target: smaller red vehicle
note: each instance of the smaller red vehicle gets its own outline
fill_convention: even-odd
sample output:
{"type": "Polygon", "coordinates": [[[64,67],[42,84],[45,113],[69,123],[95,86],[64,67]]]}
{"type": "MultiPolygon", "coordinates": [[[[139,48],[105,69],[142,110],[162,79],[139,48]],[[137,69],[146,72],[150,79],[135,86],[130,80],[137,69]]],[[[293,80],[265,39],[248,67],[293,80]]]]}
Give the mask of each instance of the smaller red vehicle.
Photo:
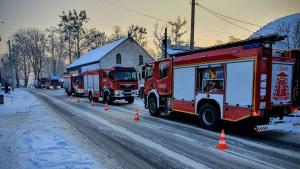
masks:
{"type": "Polygon", "coordinates": [[[90,100],[98,101],[100,97],[103,98],[103,102],[109,104],[116,100],[120,100],[124,99],[130,103],[134,103],[134,98],[139,96],[138,84],[137,73],[134,67],[112,67],[111,68],[95,70],[93,71],[88,71],[84,72],[84,92],[85,96],[88,96],[90,100]]]}
{"type": "Polygon", "coordinates": [[[69,74],[64,76],[64,86],[65,90],[68,95],[73,95],[77,96],[84,95],[83,76],[82,74],[69,74]]]}

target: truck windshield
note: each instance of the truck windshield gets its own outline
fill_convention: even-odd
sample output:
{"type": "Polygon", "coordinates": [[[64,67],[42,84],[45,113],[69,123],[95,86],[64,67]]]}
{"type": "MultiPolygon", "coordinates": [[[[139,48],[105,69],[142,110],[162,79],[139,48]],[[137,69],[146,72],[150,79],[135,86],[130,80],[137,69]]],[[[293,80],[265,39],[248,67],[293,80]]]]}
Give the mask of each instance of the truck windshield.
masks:
{"type": "Polygon", "coordinates": [[[137,81],[137,73],[135,72],[130,71],[128,72],[117,72],[116,75],[116,80],[119,81],[128,82],[133,81],[137,81]]]}

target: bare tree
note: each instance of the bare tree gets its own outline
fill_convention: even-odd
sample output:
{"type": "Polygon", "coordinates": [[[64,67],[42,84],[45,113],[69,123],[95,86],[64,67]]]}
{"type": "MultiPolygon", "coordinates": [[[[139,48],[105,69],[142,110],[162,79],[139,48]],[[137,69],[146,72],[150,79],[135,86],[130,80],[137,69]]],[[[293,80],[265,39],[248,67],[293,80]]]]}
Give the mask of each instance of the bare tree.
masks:
{"type": "Polygon", "coordinates": [[[141,46],[145,48],[147,44],[147,42],[146,38],[147,32],[146,28],[141,26],[135,25],[134,26],[133,24],[129,26],[128,31],[131,34],[132,38],[136,40],[141,46]]]}
{"type": "Polygon", "coordinates": [[[186,17],[182,19],[179,15],[176,20],[172,21],[169,21],[169,23],[171,27],[171,39],[174,44],[182,44],[185,42],[182,39],[183,35],[187,33],[187,29],[186,31],[185,27],[187,23],[186,17]]]}
{"type": "Polygon", "coordinates": [[[20,86],[19,71],[19,59],[20,51],[17,44],[15,44],[12,40],[11,55],[11,64],[13,71],[13,72],[15,76],[16,83],[16,87],[19,87],[20,86]]]}
{"type": "Polygon", "coordinates": [[[52,62],[52,73],[55,74],[56,74],[56,51],[55,53],[56,43],[57,38],[56,36],[57,32],[57,28],[53,27],[50,27],[50,28],[46,30],[48,34],[48,38],[49,44],[47,47],[48,52],[51,54],[52,62]]]}
{"type": "Polygon", "coordinates": [[[111,42],[121,38],[125,36],[125,35],[122,30],[120,26],[116,25],[114,25],[113,28],[113,32],[110,37],[109,40],[109,42],[111,42]]]}
{"type": "Polygon", "coordinates": [[[31,51],[31,55],[30,59],[31,65],[33,69],[34,75],[36,79],[39,79],[42,75],[41,76],[43,66],[43,62],[46,50],[46,45],[47,41],[46,36],[43,32],[37,29],[31,28],[30,28],[26,30],[27,36],[29,42],[29,46],[31,51]]]}
{"type": "Polygon", "coordinates": [[[58,33],[59,35],[57,40],[56,47],[58,61],[57,62],[57,71],[59,74],[63,74],[65,66],[65,61],[68,54],[67,50],[67,46],[65,42],[63,33],[59,28],[58,33]]]}
{"type": "Polygon", "coordinates": [[[32,53],[30,45],[28,36],[26,30],[19,30],[15,33],[14,34],[13,39],[14,43],[14,47],[18,52],[18,57],[17,61],[19,66],[18,68],[20,69],[23,74],[24,80],[24,85],[27,86],[29,77],[29,75],[31,71],[30,57],[32,57],[32,53]]]}
{"type": "Polygon", "coordinates": [[[158,58],[161,56],[162,52],[162,42],[164,35],[164,28],[159,26],[158,22],[156,22],[154,26],[153,36],[153,40],[154,46],[156,50],[157,59],[158,58]]]}
{"type": "Polygon", "coordinates": [[[88,20],[87,15],[85,10],[80,11],[79,14],[78,14],[76,10],[71,11],[69,10],[67,15],[63,10],[61,17],[60,15],[61,20],[59,25],[62,29],[66,36],[66,40],[68,40],[69,49],[69,58],[70,64],[72,61],[72,42],[75,46],[75,52],[77,60],[80,56],[82,51],[82,44],[85,37],[85,31],[83,27],[85,22],[86,24],[88,20]]]}
{"type": "Polygon", "coordinates": [[[95,29],[96,28],[91,28],[93,29],[90,29],[86,31],[86,35],[85,40],[86,38],[86,44],[88,49],[93,49],[97,48],[106,44],[108,40],[106,39],[108,39],[105,33],[106,32],[101,32],[95,29]]]}
{"type": "Polygon", "coordinates": [[[51,59],[51,75],[59,74],[63,73],[61,71],[63,65],[60,64],[63,63],[64,60],[67,52],[66,49],[66,45],[64,39],[64,35],[61,29],[54,27],[49,27],[51,28],[47,29],[48,39],[47,50],[50,55],[51,59]]]}

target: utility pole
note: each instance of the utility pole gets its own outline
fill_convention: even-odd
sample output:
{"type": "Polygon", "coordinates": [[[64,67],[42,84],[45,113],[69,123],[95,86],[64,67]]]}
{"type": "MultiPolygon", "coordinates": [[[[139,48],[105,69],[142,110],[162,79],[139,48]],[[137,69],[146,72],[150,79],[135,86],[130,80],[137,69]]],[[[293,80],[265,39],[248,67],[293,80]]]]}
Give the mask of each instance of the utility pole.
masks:
{"type": "Polygon", "coordinates": [[[167,49],[168,43],[167,45],[168,41],[167,32],[167,28],[166,26],[165,30],[163,43],[164,45],[164,58],[167,58],[167,49]]]}
{"type": "Polygon", "coordinates": [[[193,50],[194,48],[194,34],[195,18],[195,4],[196,4],[195,0],[190,0],[192,1],[191,8],[191,26],[190,41],[190,50],[193,50]]]}
{"type": "Polygon", "coordinates": [[[8,54],[9,58],[10,66],[10,74],[11,84],[10,84],[13,88],[13,79],[12,64],[11,49],[11,42],[9,39],[7,43],[8,43],[9,56],[8,54]]]}

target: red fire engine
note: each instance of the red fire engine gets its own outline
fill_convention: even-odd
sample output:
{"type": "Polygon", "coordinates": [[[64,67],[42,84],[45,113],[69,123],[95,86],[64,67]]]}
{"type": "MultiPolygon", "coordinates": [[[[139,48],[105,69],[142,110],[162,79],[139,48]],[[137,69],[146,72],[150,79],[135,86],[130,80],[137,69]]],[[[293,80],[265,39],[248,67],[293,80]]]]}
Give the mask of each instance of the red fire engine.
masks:
{"type": "Polygon", "coordinates": [[[99,97],[103,98],[103,102],[109,104],[116,100],[120,100],[124,99],[130,103],[134,103],[134,97],[138,97],[139,94],[138,85],[137,73],[134,67],[112,67],[112,68],[102,69],[92,71],[88,71],[84,72],[84,90],[85,96],[88,96],[90,100],[98,101],[99,97]]]}
{"type": "Polygon", "coordinates": [[[68,95],[72,95],[79,96],[84,94],[83,77],[83,75],[81,74],[75,73],[77,74],[68,74],[64,76],[64,86],[65,90],[68,95]]]}
{"type": "Polygon", "coordinates": [[[200,123],[204,128],[212,130],[218,129],[222,121],[227,121],[238,122],[244,120],[258,129],[259,125],[264,125],[269,123],[270,117],[283,117],[283,115],[291,113],[293,107],[291,98],[292,80],[294,59],[283,57],[272,57],[272,44],[276,41],[283,40],[282,36],[274,35],[236,42],[173,55],[169,58],[153,62],[147,63],[143,69],[143,75],[145,79],[144,90],[144,95],[145,107],[149,109],[151,116],[160,116],[162,113],[167,114],[174,111],[197,115],[200,123]]]}

